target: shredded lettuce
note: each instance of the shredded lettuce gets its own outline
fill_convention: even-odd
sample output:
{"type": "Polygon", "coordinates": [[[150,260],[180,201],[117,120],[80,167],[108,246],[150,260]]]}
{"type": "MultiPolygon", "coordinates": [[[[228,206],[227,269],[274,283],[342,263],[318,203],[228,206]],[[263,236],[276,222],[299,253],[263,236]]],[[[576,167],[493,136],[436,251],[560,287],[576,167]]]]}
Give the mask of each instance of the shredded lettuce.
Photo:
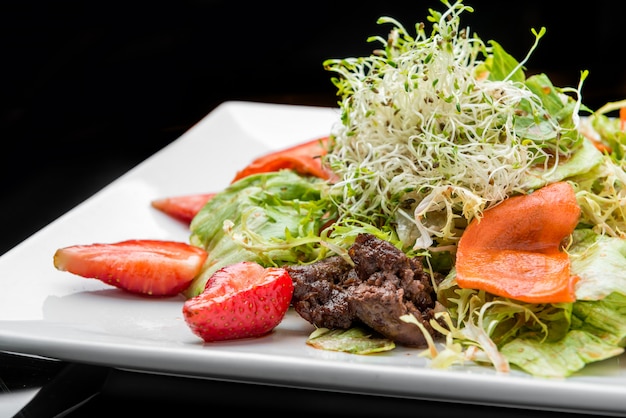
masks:
{"type": "Polygon", "coordinates": [[[571,273],[580,277],[576,287],[577,301],[573,303],[553,304],[530,304],[499,298],[474,289],[461,289],[456,285],[454,267],[438,288],[438,301],[448,308],[448,314],[452,317],[445,332],[454,334],[453,344],[448,342],[445,352],[456,352],[458,357],[468,358],[470,354],[482,353],[476,360],[498,366],[488,354],[493,348],[488,344],[477,344],[472,335],[487,335],[490,343],[495,344],[499,353],[506,359],[506,364],[513,365],[535,376],[552,377],[567,377],[583,369],[586,365],[622,354],[626,345],[626,259],[626,243],[624,239],[597,233],[587,227],[573,231],[572,241],[567,249],[571,263],[571,273]]]}
{"type": "MultiPolygon", "coordinates": [[[[495,297],[484,292],[471,289],[461,289],[455,284],[454,269],[438,289],[438,300],[448,308],[449,320],[447,329],[442,329],[441,333],[453,335],[453,339],[446,342],[445,354],[456,353],[456,357],[491,364],[500,372],[506,371],[509,365],[514,365],[532,375],[546,377],[567,377],[583,369],[586,365],[622,354],[626,345],[626,297],[622,281],[623,273],[614,280],[609,276],[608,281],[615,283],[615,288],[620,289],[600,298],[595,294],[596,300],[578,300],[573,303],[551,304],[530,304],[495,297]],[[476,336],[482,336],[486,341],[479,342],[476,336]],[[505,362],[497,356],[503,356],[505,362]]],[[[580,292],[586,293],[585,289],[593,289],[594,281],[580,269],[581,277],[580,292]]],[[[595,262],[601,262],[604,257],[603,251],[599,250],[587,256],[595,262]]],[[[626,257],[616,258],[615,268],[626,269],[626,257]]],[[[592,275],[597,275],[597,270],[587,270],[592,275]]],[[[599,291],[608,291],[606,286],[599,291]]]]}

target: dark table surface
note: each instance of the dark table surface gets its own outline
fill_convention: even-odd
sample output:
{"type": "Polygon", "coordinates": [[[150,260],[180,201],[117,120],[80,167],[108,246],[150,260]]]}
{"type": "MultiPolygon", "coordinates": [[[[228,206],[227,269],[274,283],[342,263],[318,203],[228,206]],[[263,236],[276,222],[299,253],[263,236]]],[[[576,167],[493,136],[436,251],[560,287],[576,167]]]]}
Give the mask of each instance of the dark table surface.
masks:
{"type": "MultiPolygon", "coordinates": [[[[0,178],[2,189],[0,255],[84,200],[175,139],[223,101],[234,100],[327,106],[336,106],[335,91],[321,65],[323,59],[370,54],[366,37],[384,32],[374,21],[383,14],[396,17],[408,27],[425,18],[428,7],[441,9],[440,2],[389,2],[376,8],[326,1],[292,4],[256,2],[242,9],[237,2],[203,0],[174,2],[103,2],[14,0],[0,5],[0,45],[3,61],[0,126],[0,178]]],[[[566,413],[388,398],[144,374],[85,364],[77,364],[0,352],[0,415],[16,413],[26,404],[19,417],[100,417],[128,411],[128,405],[134,405],[147,413],[175,413],[220,411],[339,416],[401,416],[564,417],[566,413]]],[[[517,58],[522,60],[533,41],[529,28],[546,26],[549,32],[528,64],[529,69],[548,73],[559,86],[575,86],[582,69],[590,69],[583,100],[593,108],[626,97],[626,72],[620,31],[625,5],[608,1],[596,1],[593,8],[577,9],[564,2],[528,1],[513,14],[470,0],[476,11],[467,21],[483,39],[496,39],[517,58]]]]}
{"type": "Polygon", "coordinates": [[[574,412],[533,410],[506,407],[384,397],[242,383],[209,380],[176,376],[156,375],[99,366],[61,362],[0,352],[0,413],[17,418],[51,417],[92,418],[108,417],[140,410],[144,416],[182,416],[187,413],[267,414],[280,416],[317,417],[389,417],[426,416],[436,418],[446,418],[460,416],[492,418],[499,417],[520,418],[524,417],[547,418],[584,417],[589,415],[574,412]]]}

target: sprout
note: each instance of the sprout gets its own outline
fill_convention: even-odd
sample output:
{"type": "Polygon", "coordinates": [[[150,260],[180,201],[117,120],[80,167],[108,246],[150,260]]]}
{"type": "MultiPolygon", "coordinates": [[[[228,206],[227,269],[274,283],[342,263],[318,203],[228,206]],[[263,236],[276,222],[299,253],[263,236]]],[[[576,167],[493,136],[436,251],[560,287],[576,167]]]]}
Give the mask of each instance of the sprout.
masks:
{"type": "MultiPolygon", "coordinates": [[[[399,22],[391,18],[380,18],[378,22],[394,24],[387,39],[373,37],[368,40],[380,42],[385,46],[368,57],[327,60],[324,64],[326,69],[339,75],[333,80],[341,97],[342,121],[333,128],[333,140],[326,161],[341,179],[331,187],[331,197],[339,209],[341,222],[357,219],[394,232],[405,248],[416,250],[456,243],[467,222],[511,195],[526,192],[529,167],[558,158],[558,145],[550,144],[559,138],[559,126],[543,107],[541,99],[519,78],[521,63],[514,62],[509,73],[499,79],[489,75],[487,58],[492,49],[467,29],[459,28],[461,12],[474,10],[458,1],[452,5],[442,0],[449,8],[444,14],[431,10],[429,19],[433,24],[432,35],[426,35],[424,24],[417,24],[414,38],[399,22]]],[[[546,31],[534,32],[537,40],[546,31]]]]}

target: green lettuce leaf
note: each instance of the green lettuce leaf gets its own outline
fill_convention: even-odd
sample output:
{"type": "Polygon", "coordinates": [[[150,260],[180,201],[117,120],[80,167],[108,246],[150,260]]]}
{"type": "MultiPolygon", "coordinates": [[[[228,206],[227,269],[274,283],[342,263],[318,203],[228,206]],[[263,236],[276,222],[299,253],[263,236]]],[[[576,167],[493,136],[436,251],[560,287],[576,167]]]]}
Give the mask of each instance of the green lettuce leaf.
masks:
{"type": "Polygon", "coordinates": [[[561,340],[554,342],[542,342],[538,340],[518,338],[501,347],[500,351],[507,359],[509,363],[517,366],[533,376],[548,377],[567,377],[584,368],[587,364],[620,355],[624,349],[608,343],[592,334],[581,330],[572,330],[561,340]]]}
{"type": "Polygon", "coordinates": [[[607,144],[612,150],[611,155],[613,160],[617,162],[624,161],[626,154],[626,133],[621,128],[619,118],[613,117],[609,117],[605,115],[596,113],[590,117],[591,123],[594,129],[599,135],[603,142],[607,144]]]}
{"type": "Polygon", "coordinates": [[[489,74],[488,76],[490,80],[505,80],[508,76],[510,80],[516,82],[525,82],[525,75],[523,69],[515,58],[503,49],[499,43],[491,39],[489,42],[492,48],[492,54],[485,60],[485,66],[489,74]]]}
{"type": "Polygon", "coordinates": [[[600,300],[615,292],[626,293],[626,240],[605,235],[599,235],[588,229],[575,230],[573,236],[574,240],[568,251],[571,262],[571,273],[580,277],[579,281],[576,286],[576,296],[578,300],[600,300]]]}
{"type": "Polygon", "coordinates": [[[581,330],[592,334],[607,343],[617,347],[626,347],[626,295],[621,293],[615,292],[601,300],[595,301],[580,301],[575,303],[573,307],[573,313],[572,328],[581,330]]]}
{"type": "Polygon", "coordinates": [[[215,196],[199,211],[190,224],[190,242],[207,250],[209,255],[201,272],[194,280],[184,294],[190,298],[202,292],[211,275],[222,267],[242,261],[254,261],[266,266],[274,266],[288,263],[292,264],[310,262],[325,256],[325,248],[319,245],[321,229],[333,214],[334,208],[324,192],[328,182],[318,178],[301,176],[289,169],[276,172],[256,174],[237,181],[215,196]]]}
{"type": "Polygon", "coordinates": [[[379,336],[371,330],[359,327],[354,327],[347,330],[330,330],[326,328],[318,328],[311,334],[307,340],[307,344],[316,348],[331,351],[338,351],[364,355],[381,352],[388,351],[395,349],[395,344],[392,340],[379,336]]]}
{"type": "MultiPolygon", "coordinates": [[[[548,377],[567,377],[582,369],[588,364],[617,356],[622,354],[626,345],[626,295],[615,291],[598,300],[580,300],[572,304],[571,328],[563,338],[557,341],[542,341],[536,338],[517,338],[502,346],[500,350],[510,363],[514,364],[532,375],[548,377]]],[[[602,274],[604,281],[611,281],[612,275],[602,274]]],[[[601,286],[600,282],[592,281],[606,291],[606,287],[601,286]]],[[[601,260],[602,256],[597,253],[597,260],[601,260]]]]}
{"type": "Polygon", "coordinates": [[[541,166],[535,167],[528,172],[526,185],[531,189],[536,189],[544,186],[548,184],[564,180],[575,176],[586,175],[601,164],[603,160],[602,154],[593,145],[590,141],[582,141],[581,145],[571,157],[560,162],[554,169],[547,171],[541,166]]]}

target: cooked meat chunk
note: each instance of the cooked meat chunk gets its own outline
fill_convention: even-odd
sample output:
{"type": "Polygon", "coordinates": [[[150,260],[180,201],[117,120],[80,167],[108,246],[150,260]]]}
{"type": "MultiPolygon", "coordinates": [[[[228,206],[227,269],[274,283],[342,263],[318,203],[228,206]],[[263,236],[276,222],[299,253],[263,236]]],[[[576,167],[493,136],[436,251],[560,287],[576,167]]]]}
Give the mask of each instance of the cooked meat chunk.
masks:
{"type": "Polygon", "coordinates": [[[422,333],[415,325],[406,323],[399,318],[404,314],[413,314],[434,337],[438,334],[430,327],[429,320],[433,318],[436,298],[430,275],[423,271],[422,259],[408,257],[390,243],[369,234],[359,234],[348,253],[355,267],[339,256],[331,257],[309,265],[287,266],[294,283],[294,293],[292,301],[295,310],[307,321],[319,327],[335,329],[347,329],[353,326],[366,325],[386,337],[400,344],[408,346],[422,347],[426,345],[426,341],[422,333]]]}
{"type": "Polygon", "coordinates": [[[348,278],[350,274],[354,275],[350,265],[341,256],[334,256],[306,266],[300,265],[287,267],[294,284],[294,292],[292,298],[292,304],[297,312],[307,321],[317,326],[335,329],[346,329],[350,328],[355,319],[355,315],[351,308],[348,296],[349,292],[348,278]]]}

